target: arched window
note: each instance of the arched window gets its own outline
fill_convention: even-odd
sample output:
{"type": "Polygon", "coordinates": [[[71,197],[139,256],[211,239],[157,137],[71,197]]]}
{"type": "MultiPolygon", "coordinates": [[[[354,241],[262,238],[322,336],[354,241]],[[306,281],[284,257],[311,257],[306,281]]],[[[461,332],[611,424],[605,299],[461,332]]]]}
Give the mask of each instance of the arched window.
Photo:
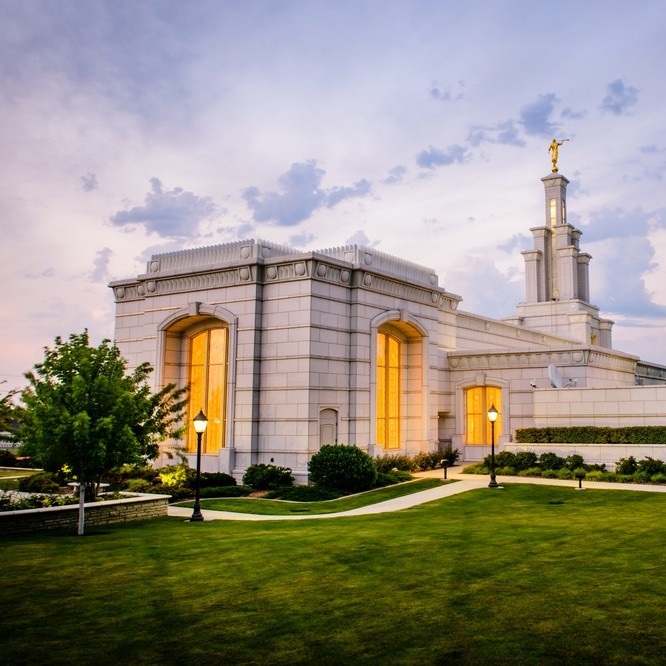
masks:
{"type": "Polygon", "coordinates": [[[210,328],[196,333],[189,338],[188,363],[188,383],[190,388],[188,414],[188,429],[186,443],[188,452],[196,451],[197,437],[192,424],[193,418],[202,408],[208,419],[208,425],[202,440],[202,453],[217,453],[221,447],[225,447],[225,419],[228,349],[228,328],[210,328]]]}
{"type": "Polygon", "coordinates": [[[388,449],[400,447],[400,418],[401,380],[400,373],[401,341],[387,332],[377,332],[376,383],[376,443],[388,449]]]}
{"type": "Polygon", "coordinates": [[[498,410],[499,414],[495,424],[495,435],[497,444],[497,437],[502,431],[501,421],[502,417],[502,395],[501,388],[490,386],[479,386],[470,388],[465,391],[466,437],[466,445],[486,445],[491,444],[491,426],[488,416],[488,411],[493,405],[498,410]]]}

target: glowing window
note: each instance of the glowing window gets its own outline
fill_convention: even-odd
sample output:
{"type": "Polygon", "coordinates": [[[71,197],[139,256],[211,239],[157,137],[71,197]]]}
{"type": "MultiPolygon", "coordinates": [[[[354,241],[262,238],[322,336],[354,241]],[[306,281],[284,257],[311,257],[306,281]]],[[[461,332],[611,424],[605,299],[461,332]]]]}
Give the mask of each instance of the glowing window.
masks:
{"type": "Polygon", "coordinates": [[[550,199],[550,224],[553,228],[557,223],[557,203],[556,199],[550,199]]]}
{"type": "Polygon", "coordinates": [[[467,445],[489,445],[491,441],[491,426],[488,416],[488,411],[493,404],[499,413],[495,425],[495,444],[499,434],[502,430],[501,421],[502,417],[501,396],[501,389],[497,387],[487,386],[468,388],[465,392],[466,438],[467,445]]]}
{"type": "Polygon", "coordinates": [[[379,332],[377,336],[377,356],[376,363],[377,371],[376,384],[377,388],[376,401],[376,443],[386,448],[400,448],[400,369],[401,344],[398,339],[386,333],[379,332]]]}
{"type": "Polygon", "coordinates": [[[189,383],[190,389],[188,415],[187,450],[196,452],[197,437],[192,424],[193,418],[202,408],[208,419],[208,425],[202,439],[202,453],[217,453],[220,448],[225,446],[224,437],[226,394],[228,337],[226,327],[201,331],[190,338],[189,349],[189,383]]]}

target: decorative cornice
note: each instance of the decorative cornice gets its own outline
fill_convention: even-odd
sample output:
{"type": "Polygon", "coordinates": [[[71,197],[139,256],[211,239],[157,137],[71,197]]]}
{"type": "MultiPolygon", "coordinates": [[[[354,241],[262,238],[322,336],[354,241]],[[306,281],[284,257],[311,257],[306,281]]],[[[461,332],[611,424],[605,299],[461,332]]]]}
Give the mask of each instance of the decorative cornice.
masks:
{"type": "Polygon", "coordinates": [[[450,371],[485,370],[533,367],[546,367],[551,364],[557,366],[590,366],[624,372],[634,372],[637,358],[619,353],[609,353],[588,347],[561,349],[498,351],[474,352],[449,352],[447,356],[450,371]]]}

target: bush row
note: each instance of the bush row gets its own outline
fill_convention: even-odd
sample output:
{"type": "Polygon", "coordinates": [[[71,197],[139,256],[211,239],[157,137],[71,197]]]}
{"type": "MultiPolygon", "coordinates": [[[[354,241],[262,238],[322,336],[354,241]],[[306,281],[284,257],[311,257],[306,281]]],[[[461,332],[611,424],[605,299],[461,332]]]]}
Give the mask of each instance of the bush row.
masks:
{"type": "MultiPolygon", "coordinates": [[[[587,480],[627,483],[651,483],[662,484],[666,483],[666,462],[648,457],[638,461],[632,456],[617,461],[615,472],[610,472],[605,469],[605,465],[586,465],[581,455],[574,455],[563,458],[551,452],[538,455],[530,451],[514,453],[507,451],[502,451],[495,456],[495,472],[499,475],[533,477],[567,479],[574,479],[576,473],[583,472],[587,480]]],[[[489,474],[491,467],[491,456],[486,456],[482,462],[464,468],[463,472],[473,474],[489,474]]]]}
{"type": "Polygon", "coordinates": [[[516,430],[515,441],[519,443],[579,443],[602,444],[666,444],[666,426],[637,426],[616,428],[591,426],[575,426],[569,427],[527,428],[516,430]]]}
{"type": "Polygon", "coordinates": [[[431,469],[435,469],[441,466],[443,458],[447,460],[450,467],[457,462],[460,456],[460,450],[450,448],[446,450],[429,453],[425,452],[419,453],[413,456],[397,454],[393,455],[389,454],[378,456],[375,460],[379,472],[388,472],[395,469],[408,472],[431,469]]]}

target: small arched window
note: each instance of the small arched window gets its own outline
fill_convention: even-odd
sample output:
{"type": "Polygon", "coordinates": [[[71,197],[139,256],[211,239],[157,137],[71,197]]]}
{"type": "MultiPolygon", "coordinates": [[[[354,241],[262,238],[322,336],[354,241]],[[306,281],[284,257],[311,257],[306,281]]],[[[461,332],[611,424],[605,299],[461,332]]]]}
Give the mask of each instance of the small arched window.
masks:
{"type": "Polygon", "coordinates": [[[496,435],[502,432],[501,420],[502,416],[502,393],[501,388],[492,386],[476,386],[465,390],[466,432],[466,445],[486,445],[491,443],[491,426],[488,417],[488,410],[493,406],[498,410],[499,414],[494,428],[496,435]]]}

